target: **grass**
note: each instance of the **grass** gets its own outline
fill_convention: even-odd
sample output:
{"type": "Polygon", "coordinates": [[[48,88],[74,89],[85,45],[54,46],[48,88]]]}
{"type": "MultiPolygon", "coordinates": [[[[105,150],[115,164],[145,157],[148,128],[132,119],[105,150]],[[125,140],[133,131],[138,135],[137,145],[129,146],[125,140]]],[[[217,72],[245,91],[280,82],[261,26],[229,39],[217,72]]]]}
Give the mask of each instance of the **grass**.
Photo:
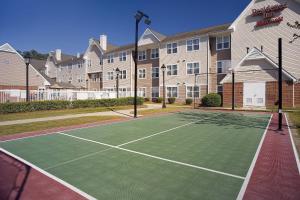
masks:
{"type": "Polygon", "coordinates": [[[174,112],[181,111],[187,108],[190,108],[188,107],[168,107],[164,109],[154,109],[144,110],[138,111],[138,115],[149,115],[156,114],[165,113],[174,112]]]}
{"type": "Polygon", "coordinates": [[[297,130],[298,134],[299,137],[300,135],[300,110],[296,110],[298,111],[289,112],[289,116],[293,123],[293,124],[297,130]]]}
{"type": "MultiPolygon", "coordinates": [[[[72,109],[56,110],[39,111],[22,113],[0,114],[0,121],[7,121],[16,120],[27,119],[38,118],[55,116],[59,116],[73,114],[91,113],[98,112],[102,112],[109,111],[112,109],[117,110],[132,109],[133,106],[132,105],[130,106],[126,106],[106,107],[85,108],[72,109]]],[[[146,107],[144,106],[139,106],[142,107],[146,107]]]]}
{"type": "Polygon", "coordinates": [[[0,136],[14,134],[33,131],[38,131],[53,128],[63,127],[68,126],[84,124],[90,123],[99,122],[107,120],[118,119],[122,117],[116,116],[90,116],[88,117],[83,117],[60,120],[57,120],[40,122],[28,123],[24,124],[10,125],[0,126],[0,136]]]}
{"type": "Polygon", "coordinates": [[[189,166],[178,164],[180,162],[203,167],[245,177],[265,128],[268,122],[268,115],[219,113],[207,112],[189,111],[165,116],[153,117],[101,126],[63,132],[77,138],[59,134],[55,134],[1,143],[1,147],[13,153],[95,197],[99,199],[162,199],[188,199],[192,200],[201,199],[235,199],[243,183],[243,179],[229,176],[189,166]],[[123,144],[120,148],[112,148],[111,144],[117,146],[123,144]],[[182,127],[178,127],[192,122],[195,123],[182,127]],[[176,163],[166,161],[168,160],[178,161],[176,163]],[[89,142],[79,138],[89,139],[89,142]],[[104,142],[110,146],[103,146],[104,142]],[[103,143],[91,142],[91,140],[103,143]]]}

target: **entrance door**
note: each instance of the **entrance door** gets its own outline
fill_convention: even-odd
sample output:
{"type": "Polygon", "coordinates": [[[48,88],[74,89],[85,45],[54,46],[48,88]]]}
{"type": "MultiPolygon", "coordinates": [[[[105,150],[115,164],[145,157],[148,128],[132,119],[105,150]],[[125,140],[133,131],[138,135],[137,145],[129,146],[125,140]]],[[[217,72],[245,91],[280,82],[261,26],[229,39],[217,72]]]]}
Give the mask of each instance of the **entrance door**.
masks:
{"type": "Polygon", "coordinates": [[[246,107],[264,107],[265,105],[265,84],[264,82],[262,83],[244,83],[243,90],[243,96],[244,94],[243,102],[243,106],[246,107]]]}

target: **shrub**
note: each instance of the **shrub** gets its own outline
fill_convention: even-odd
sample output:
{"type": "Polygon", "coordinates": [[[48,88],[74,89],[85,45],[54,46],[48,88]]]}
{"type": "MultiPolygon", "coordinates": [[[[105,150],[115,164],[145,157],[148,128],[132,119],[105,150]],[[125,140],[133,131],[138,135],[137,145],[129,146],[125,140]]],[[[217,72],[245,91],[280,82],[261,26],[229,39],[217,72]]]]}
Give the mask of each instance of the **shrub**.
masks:
{"type": "Polygon", "coordinates": [[[150,100],[150,99],[146,97],[145,99],[144,97],[144,102],[149,102],[150,100]]]}
{"type": "Polygon", "coordinates": [[[186,105],[191,105],[193,101],[191,98],[187,98],[189,99],[186,99],[186,105]]]}
{"type": "Polygon", "coordinates": [[[176,99],[177,98],[172,97],[170,98],[168,98],[168,103],[171,104],[175,103],[176,99]]]}
{"type": "MultiPolygon", "coordinates": [[[[0,114],[9,113],[30,112],[34,111],[49,110],[56,110],[60,109],[77,108],[98,107],[109,107],[114,106],[133,105],[134,101],[134,97],[125,97],[127,98],[111,99],[87,100],[64,101],[56,101],[58,100],[52,101],[42,101],[24,102],[10,103],[6,103],[0,104],[0,114]]],[[[137,103],[138,105],[142,105],[144,101],[144,99],[140,97],[137,98],[137,103]]]]}
{"type": "Polygon", "coordinates": [[[213,93],[209,93],[211,94],[208,94],[202,98],[202,105],[208,107],[217,107],[221,105],[221,96],[219,94],[213,93]]]}
{"type": "Polygon", "coordinates": [[[158,97],[156,102],[158,103],[162,103],[163,99],[162,97],[158,97]]]}

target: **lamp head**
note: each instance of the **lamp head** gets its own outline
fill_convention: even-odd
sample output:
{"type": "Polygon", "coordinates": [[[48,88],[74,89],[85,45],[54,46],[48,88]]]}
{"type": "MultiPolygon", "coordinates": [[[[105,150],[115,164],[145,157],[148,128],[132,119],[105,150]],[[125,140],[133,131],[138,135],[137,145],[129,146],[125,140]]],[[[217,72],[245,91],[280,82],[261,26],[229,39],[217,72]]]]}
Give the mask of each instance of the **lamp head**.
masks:
{"type": "Polygon", "coordinates": [[[119,68],[115,68],[117,69],[115,70],[117,75],[120,73],[120,69],[119,68]]]}
{"type": "Polygon", "coordinates": [[[166,66],[163,64],[161,67],[162,71],[165,71],[166,70],[166,66]]]}
{"type": "Polygon", "coordinates": [[[24,57],[26,65],[29,65],[30,63],[30,61],[31,57],[29,55],[25,55],[24,57]]]}
{"type": "Polygon", "coordinates": [[[151,20],[149,18],[145,18],[144,24],[145,22],[146,25],[150,25],[151,24],[151,20]]]}

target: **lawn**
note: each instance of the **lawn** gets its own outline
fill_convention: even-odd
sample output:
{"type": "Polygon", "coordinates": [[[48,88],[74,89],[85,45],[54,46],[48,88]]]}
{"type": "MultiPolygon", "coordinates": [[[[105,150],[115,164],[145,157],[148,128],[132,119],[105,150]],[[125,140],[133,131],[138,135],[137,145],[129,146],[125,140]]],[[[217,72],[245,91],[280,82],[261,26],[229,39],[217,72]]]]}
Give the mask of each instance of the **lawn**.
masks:
{"type": "Polygon", "coordinates": [[[298,132],[299,137],[300,135],[300,110],[296,110],[298,111],[289,112],[289,115],[293,123],[293,124],[297,130],[298,132]]]}
{"type": "Polygon", "coordinates": [[[14,134],[33,131],[38,131],[53,128],[63,127],[68,126],[84,124],[91,123],[99,122],[109,120],[118,119],[122,118],[119,116],[91,116],[87,117],[83,117],[60,120],[57,120],[40,122],[28,123],[24,124],[10,125],[0,126],[0,136],[14,134]]]}
{"type": "MultiPolygon", "coordinates": [[[[90,113],[99,112],[111,111],[111,109],[116,110],[120,110],[131,109],[134,107],[132,105],[128,106],[124,106],[108,107],[104,107],[84,108],[73,109],[55,110],[40,111],[21,113],[2,114],[0,114],[0,121],[5,121],[18,120],[25,119],[40,118],[45,117],[58,116],[74,114],[90,113]]],[[[140,108],[143,107],[147,107],[145,106],[140,106],[140,108]]]]}

